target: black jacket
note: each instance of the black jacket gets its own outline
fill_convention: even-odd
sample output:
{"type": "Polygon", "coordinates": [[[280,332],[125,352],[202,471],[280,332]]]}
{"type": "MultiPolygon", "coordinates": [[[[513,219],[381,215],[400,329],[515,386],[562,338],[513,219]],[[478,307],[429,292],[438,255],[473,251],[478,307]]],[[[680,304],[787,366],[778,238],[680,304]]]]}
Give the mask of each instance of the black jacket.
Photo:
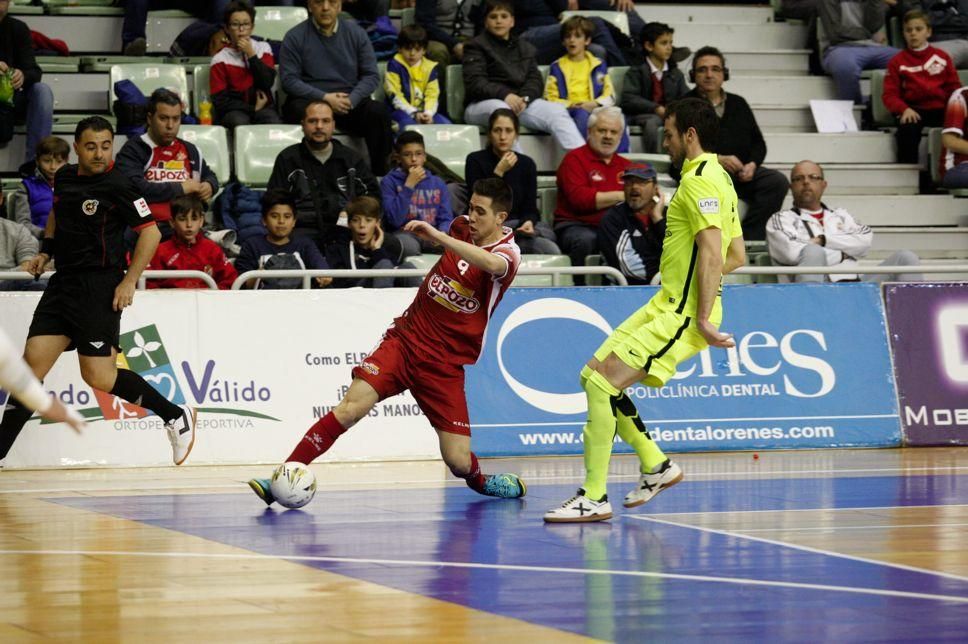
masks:
{"type": "MultiPolygon", "coordinates": [[[[726,93],[724,113],[720,120],[719,134],[714,151],[720,155],[733,155],[737,157],[745,164],[752,161],[758,166],[762,165],[767,152],[766,143],[751,108],[742,96],[726,93]]],[[[695,88],[686,95],[690,97],[703,98],[695,88]]]]}
{"type": "Polygon", "coordinates": [[[645,227],[633,213],[627,204],[623,202],[611,207],[602,220],[597,230],[599,246],[608,266],[614,267],[624,274],[630,285],[649,285],[659,268],[666,226],[666,222],[664,218],[645,227]]]}
{"type": "Polygon", "coordinates": [[[290,192],[297,202],[296,231],[305,234],[310,234],[323,243],[335,234],[340,212],[344,210],[350,199],[356,196],[368,195],[380,201],[380,189],[375,177],[363,159],[355,151],[332,139],[332,153],[324,166],[312,153],[304,141],[286,148],[276,157],[274,167],[267,186],[267,190],[280,189],[290,192]]]}
{"type": "Polygon", "coordinates": [[[41,80],[42,76],[42,70],[35,60],[29,28],[24,22],[8,15],[0,23],[0,59],[8,65],[23,72],[24,76],[24,87],[29,87],[41,80]]]}
{"type": "MultiPolygon", "coordinates": [[[[511,189],[513,198],[509,219],[513,220],[539,222],[540,218],[537,202],[537,172],[535,162],[525,154],[517,153],[518,161],[512,169],[504,174],[502,178],[511,189]]],[[[469,197],[472,192],[473,185],[477,180],[495,177],[494,170],[499,160],[489,146],[481,150],[470,153],[465,159],[465,179],[469,197]]]]}
{"type": "MultiPolygon", "coordinates": [[[[632,116],[644,114],[654,114],[658,104],[653,100],[652,71],[647,61],[641,65],[630,68],[625,77],[619,104],[625,114],[632,116]]],[[[662,86],[664,94],[663,103],[666,105],[686,95],[689,91],[683,73],[670,60],[668,69],[662,75],[662,86]]]]}
{"type": "Polygon", "coordinates": [[[512,34],[508,40],[503,40],[484,32],[465,43],[464,49],[463,72],[465,91],[465,105],[489,99],[503,99],[511,93],[534,100],[542,97],[544,84],[536,60],[536,49],[529,43],[512,34]]]}

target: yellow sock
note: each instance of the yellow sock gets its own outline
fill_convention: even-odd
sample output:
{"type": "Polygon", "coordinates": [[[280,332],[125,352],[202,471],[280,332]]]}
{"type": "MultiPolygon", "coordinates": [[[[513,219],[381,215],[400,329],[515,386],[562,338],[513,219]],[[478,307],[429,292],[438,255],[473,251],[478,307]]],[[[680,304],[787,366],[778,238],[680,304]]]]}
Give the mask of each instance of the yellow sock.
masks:
{"type": "Polygon", "coordinates": [[[588,419],[583,430],[584,450],[584,459],[586,474],[583,486],[586,496],[594,500],[601,499],[606,493],[606,483],[611,452],[616,429],[616,418],[614,404],[621,392],[609,383],[607,379],[596,371],[592,371],[587,378],[582,374],[588,402],[588,419]]]}
{"type": "Polygon", "coordinates": [[[622,440],[631,446],[639,458],[642,472],[649,473],[664,462],[667,458],[659,447],[649,435],[636,407],[626,393],[622,393],[615,406],[618,412],[617,419],[617,431],[622,440]]]}

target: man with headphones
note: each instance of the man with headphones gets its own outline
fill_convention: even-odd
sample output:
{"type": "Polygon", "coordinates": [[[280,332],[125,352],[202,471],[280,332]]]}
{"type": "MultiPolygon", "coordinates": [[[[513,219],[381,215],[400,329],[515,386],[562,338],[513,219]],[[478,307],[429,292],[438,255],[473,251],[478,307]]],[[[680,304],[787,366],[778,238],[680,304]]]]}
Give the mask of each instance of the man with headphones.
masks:
{"type": "Polygon", "coordinates": [[[723,84],[730,78],[724,56],[716,47],[701,47],[695,54],[688,78],[696,86],[687,96],[705,99],[711,103],[720,119],[719,133],[715,146],[719,162],[733,178],[738,197],[747,204],[748,209],[741,222],[745,240],[764,240],[766,223],[772,214],[780,210],[789,186],[788,180],[781,172],[761,167],[767,153],[765,141],[750,107],[741,96],[723,91],[723,84]]]}

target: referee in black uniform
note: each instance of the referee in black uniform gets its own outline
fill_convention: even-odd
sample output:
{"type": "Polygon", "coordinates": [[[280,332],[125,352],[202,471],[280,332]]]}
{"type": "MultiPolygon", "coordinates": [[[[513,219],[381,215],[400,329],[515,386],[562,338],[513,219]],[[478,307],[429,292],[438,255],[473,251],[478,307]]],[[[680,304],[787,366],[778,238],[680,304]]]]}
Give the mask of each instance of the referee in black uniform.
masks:
{"type": "MultiPolygon", "coordinates": [[[[138,279],[153,256],[161,236],[145,200],[136,193],[131,182],[113,166],[113,128],[107,120],[96,116],[84,119],[76,126],[74,147],[79,164],[65,166],[55,175],[54,206],[48,219],[40,253],[29,262],[28,270],[39,277],[48,261],[55,259],[56,271],[35,310],[23,357],[38,379],[43,379],[63,352],[77,349],[81,374],[86,384],[154,412],[165,422],[176,466],[184,462],[194,445],[196,409],[174,405],[133,371],[116,368],[122,310],[132,304],[138,279]],[[128,226],[138,233],[138,240],[127,273],[123,233],[128,226]]],[[[0,459],[4,458],[33,412],[12,398],[0,423],[0,459]]]]}

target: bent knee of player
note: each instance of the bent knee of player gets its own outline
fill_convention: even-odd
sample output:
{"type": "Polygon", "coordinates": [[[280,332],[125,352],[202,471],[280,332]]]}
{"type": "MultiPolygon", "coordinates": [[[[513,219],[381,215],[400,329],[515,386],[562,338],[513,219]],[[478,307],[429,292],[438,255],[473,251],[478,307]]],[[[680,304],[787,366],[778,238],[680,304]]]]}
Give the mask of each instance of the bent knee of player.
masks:
{"type": "Polygon", "coordinates": [[[604,361],[600,362],[595,370],[603,376],[611,385],[617,389],[622,390],[644,377],[644,372],[629,366],[614,353],[610,353],[604,361]]]}
{"type": "Polygon", "coordinates": [[[99,365],[82,364],[80,368],[81,375],[84,382],[93,388],[106,392],[110,392],[114,387],[117,378],[117,374],[116,370],[108,369],[104,368],[99,365]]]}
{"type": "Polygon", "coordinates": [[[471,465],[470,453],[466,452],[462,453],[454,451],[449,453],[441,453],[445,463],[453,475],[457,477],[462,478],[470,473],[471,465]]]}

